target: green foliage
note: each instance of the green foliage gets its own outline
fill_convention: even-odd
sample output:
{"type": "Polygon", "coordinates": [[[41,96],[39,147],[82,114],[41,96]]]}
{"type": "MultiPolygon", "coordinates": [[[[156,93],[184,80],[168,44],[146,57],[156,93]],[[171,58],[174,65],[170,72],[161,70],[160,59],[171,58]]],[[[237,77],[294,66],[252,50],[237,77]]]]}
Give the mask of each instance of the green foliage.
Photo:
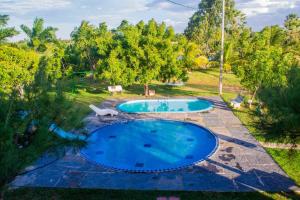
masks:
{"type": "Polygon", "coordinates": [[[72,72],[72,67],[65,62],[65,49],[61,47],[57,47],[53,50],[52,54],[45,56],[41,57],[40,62],[40,67],[44,68],[47,78],[54,82],[59,79],[60,79],[64,76],[70,76],[72,72]]]}
{"type": "Polygon", "coordinates": [[[28,46],[33,48],[33,49],[37,51],[42,52],[46,51],[47,47],[47,43],[51,43],[56,42],[56,36],[55,34],[58,29],[53,27],[48,27],[44,28],[44,20],[41,18],[36,18],[33,23],[33,25],[32,29],[27,26],[22,24],[20,27],[27,36],[29,40],[28,42],[28,46]]]}
{"type": "MultiPolygon", "coordinates": [[[[221,23],[222,0],[202,0],[199,5],[199,8],[197,12],[195,12],[191,18],[185,31],[187,38],[195,42],[200,45],[201,50],[204,54],[204,55],[210,59],[216,60],[219,55],[218,53],[220,48],[221,32],[221,23]]],[[[234,0],[226,0],[226,15],[225,24],[226,38],[226,42],[232,42],[231,37],[236,40],[239,35],[244,27],[245,23],[245,17],[239,10],[235,9],[235,5],[234,0]]]]}
{"type": "Polygon", "coordinates": [[[0,51],[0,86],[1,84],[0,92],[9,93],[19,88],[30,84],[33,82],[35,73],[37,72],[39,58],[37,54],[33,52],[21,50],[13,47],[5,46],[1,46],[0,51]]]}
{"type": "MultiPolygon", "coordinates": [[[[187,78],[187,71],[194,63],[194,58],[191,52],[193,49],[185,38],[181,36],[177,38],[172,27],[168,27],[163,23],[159,24],[153,19],[146,24],[142,21],[135,25],[131,25],[127,21],[123,21],[121,24],[116,30],[109,32],[105,29],[96,37],[96,41],[98,50],[98,54],[97,73],[100,79],[108,80],[110,84],[121,84],[127,86],[135,83],[139,83],[147,86],[152,80],[168,81],[180,79],[185,81],[187,78]]],[[[148,94],[146,90],[144,94],[148,94]]]]}
{"type": "Polygon", "coordinates": [[[241,78],[241,83],[248,89],[253,92],[256,91],[262,87],[277,86],[281,86],[286,84],[286,76],[289,69],[293,63],[292,55],[289,53],[285,53],[281,45],[283,41],[282,32],[279,27],[275,26],[276,27],[268,27],[264,29],[260,32],[255,34],[251,41],[252,45],[248,51],[245,57],[244,63],[237,68],[238,74],[241,78]]]}
{"type": "Polygon", "coordinates": [[[117,85],[115,84],[120,84],[125,86],[133,84],[135,82],[136,72],[137,67],[138,69],[139,62],[138,58],[140,51],[138,44],[140,34],[138,30],[135,26],[129,25],[127,21],[123,21],[120,26],[116,29],[114,34],[106,29],[102,32],[101,36],[97,38],[97,44],[99,48],[99,53],[101,58],[98,62],[97,68],[97,72],[100,78],[101,79],[108,80],[110,84],[117,85]]]}
{"type": "Polygon", "coordinates": [[[288,15],[285,21],[286,35],[287,36],[285,42],[286,51],[287,51],[293,54],[297,65],[300,65],[300,18],[295,14],[291,14],[289,15],[288,15]]]}
{"type": "Polygon", "coordinates": [[[286,137],[293,143],[299,141],[300,137],[300,123],[299,125],[300,117],[300,108],[299,104],[300,98],[300,71],[299,67],[293,67],[289,72],[287,77],[287,81],[286,85],[273,85],[265,88],[258,93],[259,98],[264,102],[268,109],[267,116],[271,117],[272,120],[266,122],[272,124],[273,132],[275,131],[279,137],[286,137]]]}
{"type": "Polygon", "coordinates": [[[31,51],[27,51],[10,46],[2,45],[0,49],[0,103],[1,107],[0,112],[0,163],[1,167],[0,174],[0,187],[19,172],[18,171],[38,157],[42,153],[51,147],[57,145],[62,142],[54,138],[49,134],[48,129],[50,123],[54,122],[61,125],[65,123],[70,123],[69,115],[76,116],[75,109],[73,114],[68,111],[71,109],[71,104],[65,97],[63,91],[63,76],[60,72],[62,65],[62,55],[63,50],[54,50],[54,55],[40,58],[36,52],[31,51]],[[29,124],[34,122],[39,127],[36,134],[27,137],[26,130],[29,124]],[[27,138],[22,145],[24,148],[19,149],[20,143],[18,138],[27,138]],[[26,111],[27,115],[22,118],[19,111],[26,111]],[[29,147],[25,147],[28,143],[29,147]]]}
{"type": "MultiPolygon", "coordinates": [[[[99,37],[103,39],[103,37],[106,33],[106,24],[101,24],[98,28],[90,24],[86,21],[82,21],[80,26],[75,28],[71,34],[72,43],[67,50],[68,62],[74,65],[74,69],[77,71],[81,71],[90,70],[94,71],[96,69],[96,65],[100,57],[98,54],[98,47],[96,39],[99,37]]],[[[100,50],[100,54],[104,53],[105,49],[104,45],[100,50]]],[[[101,39],[98,42],[103,44],[103,40],[102,42],[101,39]]]]}
{"type": "Polygon", "coordinates": [[[9,19],[9,16],[7,15],[0,15],[0,43],[6,42],[7,38],[12,37],[18,34],[20,33],[14,28],[12,27],[6,27],[7,23],[9,19]]]}

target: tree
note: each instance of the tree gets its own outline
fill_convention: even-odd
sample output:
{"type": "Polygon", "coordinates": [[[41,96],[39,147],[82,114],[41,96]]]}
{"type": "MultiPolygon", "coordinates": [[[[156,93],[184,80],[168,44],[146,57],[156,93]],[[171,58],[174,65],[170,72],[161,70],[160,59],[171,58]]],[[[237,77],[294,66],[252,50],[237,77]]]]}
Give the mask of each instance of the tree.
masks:
{"type": "Polygon", "coordinates": [[[170,82],[172,81],[174,82],[178,80],[185,81],[187,80],[187,72],[190,67],[191,66],[185,65],[187,59],[185,53],[189,54],[184,50],[187,41],[185,39],[184,41],[177,38],[176,37],[173,27],[168,27],[163,31],[165,32],[163,38],[161,42],[163,48],[158,52],[160,53],[162,58],[163,58],[163,63],[161,67],[160,72],[158,77],[160,81],[166,82],[170,82]]]}
{"type": "MultiPolygon", "coordinates": [[[[188,26],[185,31],[185,35],[186,35],[188,39],[193,41],[200,45],[201,50],[204,54],[207,57],[211,60],[215,60],[218,58],[219,54],[221,35],[221,21],[222,0],[202,0],[199,5],[198,11],[193,14],[189,21],[188,26]]],[[[226,0],[226,15],[225,22],[226,40],[229,38],[240,34],[240,30],[245,24],[245,16],[239,11],[235,8],[235,4],[233,0],[226,0]]],[[[234,38],[237,39],[237,37],[234,38]]]]}
{"type": "Polygon", "coordinates": [[[55,42],[56,40],[56,31],[59,29],[49,26],[51,27],[48,27],[44,28],[44,20],[41,18],[36,18],[33,23],[33,25],[32,29],[25,25],[21,25],[21,28],[26,35],[29,37],[28,46],[33,48],[35,50],[42,52],[46,50],[47,48],[46,44],[49,43],[55,42]]]}
{"type": "Polygon", "coordinates": [[[120,84],[126,86],[130,85],[135,83],[136,76],[139,65],[139,58],[142,51],[139,47],[140,33],[135,25],[131,25],[126,21],[122,21],[119,27],[115,30],[113,36],[109,31],[97,38],[98,49],[99,48],[98,52],[101,57],[98,62],[98,67],[97,67],[100,78],[108,80],[111,85],[120,84]]]}
{"type": "Polygon", "coordinates": [[[146,24],[142,21],[135,25],[131,25],[126,21],[122,21],[119,27],[111,32],[104,32],[96,37],[98,52],[97,74],[102,79],[108,80],[110,84],[121,84],[126,86],[135,83],[139,83],[144,85],[145,95],[149,93],[148,85],[154,80],[167,81],[180,79],[185,81],[187,78],[187,70],[191,64],[186,62],[192,57],[187,58],[190,50],[185,50],[187,41],[183,42],[177,41],[174,31],[172,27],[166,27],[165,23],[158,24],[152,19],[146,24]]]}
{"type": "Polygon", "coordinates": [[[284,45],[285,45],[287,51],[293,54],[296,62],[299,66],[300,64],[300,18],[295,14],[292,14],[288,15],[284,23],[286,31],[286,40],[284,45]]]}
{"type": "Polygon", "coordinates": [[[0,51],[0,83],[1,87],[0,88],[0,92],[2,92],[10,94],[17,91],[24,86],[29,85],[34,79],[34,75],[37,69],[38,65],[38,61],[39,57],[33,52],[21,50],[13,47],[1,46],[0,51]]]}
{"type": "Polygon", "coordinates": [[[6,27],[7,25],[8,19],[9,21],[9,16],[7,15],[0,15],[0,43],[6,42],[7,38],[12,37],[18,34],[20,33],[14,28],[12,27],[6,27]]]}
{"type": "Polygon", "coordinates": [[[74,29],[74,30],[71,34],[72,43],[70,47],[69,46],[70,58],[70,62],[75,65],[78,65],[76,70],[90,70],[95,71],[96,69],[96,65],[99,59],[98,50],[98,46],[96,40],[96,39],[102,35],[107,31],[104,27],[107,26],[104,24],[100,25],[99,29],[96,27],[90,24],[86,21],[82,21],[80,26],[74,29]]]}
{"type": "Polygon", "coordinates": [[[62,46],[58,46],[54,48],[53,52],[49,55],[45,55],[41,57],[39,65],[40,68],[43,68],[45,75],[50,81],[55,83],[58,80],[66,76],[70,75],[72,71],[72,67],[66,63],[65,58],[65,48],[62,46]]]}
{"type": "Polygon", "coordinates": [[[285,51],[281,46],[280,48],[281,40],[277,40],[279,32],[277,29],[279,27],[268,27],[263,30],[255,35],[255,36],[252,40],[252,45],[251,50],[247,55],[247,59],[242,65],[238,67],[238,74],[241,78],[241,83],[248,89],[253,92],[252,101],[255,97],[257,91],[265,87],[283,86],[287,83],[286,76],[293,63],[292,54],[283,52],[285,51]]]}
{"type": "Polygon", "coordinates": [[[279,137],[283,137],[290,140],[288,141],[294,144],[300,139],[300,123],[299,125],[300,117],[300,108],[299,104],[300,98],[300,73],[299,66],[293,66],[289,71],[287,75],[287,81],[286,85],[282,86],[275,86],[267,87],[263,90],[258,93],[259,98],[263,101],[265,105],[268,109],[266,115],[272,119],[267,121],[272,125],[272,133],[276,133],[279,137]]]}
{"type": "Polygon", "coordinates": [[[24,98],[24,87],[28,86],[34,81],[34,77],[38,67],[38,56],[33,52],[29,52],[15,48],[6,46],[2,46],[0,49],[0,92],[9,98],[9,105],[6,114],[4,125],[5,129],[8,126],[12,111],[15,100],[19,97],[24,98]]]}
{"type": "Polygon", "coordinates": [[[165,24],[158,25],[154,19],[151,19],[143,28],[141,37],[140,46],[143,50],[143,55],[140,60],[140,64],[138,72],[137,77],[138,82],[144,85],[144,90],[146,97],[149,93],[149,88],[148,86],[151,81],[157,79],[164,61],[160,53],[163,47],[161,43],[165,33],[165,24]]]}
{"type": "Polygon", "coordinates": [[[289,14],[286,18],[285,22],[284,23],[285,28],[288,30],[299,30],[300,28],[300,18],[296,15],[298,14],[289,14]]]}

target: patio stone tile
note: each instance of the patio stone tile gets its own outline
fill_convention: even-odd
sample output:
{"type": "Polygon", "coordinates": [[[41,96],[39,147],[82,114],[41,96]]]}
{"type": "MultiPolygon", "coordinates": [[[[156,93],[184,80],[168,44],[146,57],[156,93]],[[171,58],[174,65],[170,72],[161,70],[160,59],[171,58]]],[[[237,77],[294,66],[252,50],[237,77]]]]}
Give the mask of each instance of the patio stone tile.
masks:
{"type": "Polygon", "coordinates": [[[82,180],[86,174],[86,173],[80,171],[68,170],[63,176],[57,183],[55,186],[57,187],[61,187],[76,188],[80,187],[80,184],[82,180]]]}
{"type": "MultiPolygon", "coordinates": [[[[85,118],[86,123],[86,127],[89,131],[93,131],[103,126],[116,122],[137,119],[150,119],[154,118],[186,121],[198,124],[207,127],[217,135],[219,139],[219,146],[215,153],[206,160],[189,167],[171,172],[149,173],[129,173],[122,171],[116,171],[96,165],[84,159],[78,150],[64,149],[65,154],[54,157],[47,154],[44,155],[26,170],[31,170],[41,166],[43,167],[17,177],[11,182],[11,187],[59,187],[82,188],[125,189],[158,190],[180,190],[213,191],[254,191],[258,190],[271,191],[288,191],[291,187],[295,185],[266,152],[226,105],[219,96],[204,98],[214,102],[214,109],[205,113],[192,113],[172,114],[168,113],[156,114],[129,114],[120,112],[118,116],[113,118],[105,118],[97,117],[92,113],[85,118]],[[57,161],[49,162],[52,160],[58,159],[57,161]],[[45,166],[42,165],[50,163],[45,166]]],[[[104,102],[99,106],[103,108],[107,107],[112,108],[118,103],[125,100],[112,99],[104,102]]]]}
{"type": "Polygon", "coordinates": [[[223,192],[228,191],[235,191],[236,189],[235,184],[234,186],[233,180],[227,178],[223,176],[215,174],[211,174],[209,175],[194,177],[188,176],[184,177],[184,189],[186,190],[215,191],[223,192]]]}

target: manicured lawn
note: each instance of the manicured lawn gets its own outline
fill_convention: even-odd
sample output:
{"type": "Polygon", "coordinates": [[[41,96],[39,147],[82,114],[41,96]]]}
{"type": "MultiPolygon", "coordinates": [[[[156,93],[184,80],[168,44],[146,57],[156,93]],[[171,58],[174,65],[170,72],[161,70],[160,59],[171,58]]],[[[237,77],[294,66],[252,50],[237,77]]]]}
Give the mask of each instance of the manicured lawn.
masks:
{"type": "Polygon", "coordinates": [[[300,184],[300,150],[290,151],[291,150],[279,149],[267,149],[268,152],[273,158],[281,167],[299,186],[300,184]]]}
{"type": "Polygon", "coordinates": [[[120,190],[102,190],[80,189],[29,189],[19,189],[12,192],[7,192],[5,195],[5,199],[10,200],[20,200],[18,199],[27,200],[63,200],[67,199],[78,200],[97,200],[103,200],[101,199],[110,200],[156,200],[157,197],[180,197],[181,200],[245,200],[274,199],[278,200],[293,199],[297,199],[296,195],[288,193],[264,193],[256,192],[232,193],[197,192],[167,191],[142,191],[120,190]]]}
{"type": "MultiPolygon", "coordinates": [[[[98,105],[104,100],[110,98],[117,98],[121,99],[130,98],[144,98],[143,93],[143,85],[135,85],[125,88],[125,91],[121,94],[116,94],[112,96],[107,92],[107,84],[102,83],[96,80],[94,81],[89,79],[81,78],[76,78],[66,83],[66,94],[72,99],[73,103],[73,109],[77,110],[77,117],[75,121],[77,122],[84,118],[90,111],[88,105],[92,103],[93,104],[98,105]]],[[[213,96],[218,95],[218,86],[219,80],[218,73],[219,73],[218,69],[208,69],[206,70],[197,71],[189,74],[189,80],[185,86],[179,87],[166,86],[163,83],[157,82],[150,84],[150,89],[154,89],[156,92],[156,97],[160,97],[162,96],[166,97],[179,96],[213,96]]],[[[224,74],[224,96],[230,98],[234,98],[238,94],[241,89],[238,78],[232,74],[224,74]]],[[[65,128],[70,128],[74,127],[74,124],[67,124],[65,128]]]]}

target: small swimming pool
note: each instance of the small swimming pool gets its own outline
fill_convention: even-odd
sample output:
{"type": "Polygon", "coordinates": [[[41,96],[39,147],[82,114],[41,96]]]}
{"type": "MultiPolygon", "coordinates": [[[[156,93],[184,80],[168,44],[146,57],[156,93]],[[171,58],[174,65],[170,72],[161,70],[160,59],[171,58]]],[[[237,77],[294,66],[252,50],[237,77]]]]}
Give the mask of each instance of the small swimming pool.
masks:
{"type": "Polygon", "coordinates": [[[136,172],[154,172],[175,170],[181,168],[189,166],[208,158],[216,149],[218,145],[217,137],[207,129],[192,123],[177,121],[150,119],[145,120],[134,120],[105,126],[95,131],[87,140],[87,146],[81,149],[81,154],[88,160],[92,162],[111,169],[122,170],[136,172]]]}
{"type": "Polygon", "coordinates": [[[137,100],[129,101],[120,104],[116,107],[121,111],[129,113],[175,113],[196,112],[200,112],[207,111],[213,108],[213,107],[212,103],[206,100],[200,99],[156,99],[152,100],[137,100]]]}

